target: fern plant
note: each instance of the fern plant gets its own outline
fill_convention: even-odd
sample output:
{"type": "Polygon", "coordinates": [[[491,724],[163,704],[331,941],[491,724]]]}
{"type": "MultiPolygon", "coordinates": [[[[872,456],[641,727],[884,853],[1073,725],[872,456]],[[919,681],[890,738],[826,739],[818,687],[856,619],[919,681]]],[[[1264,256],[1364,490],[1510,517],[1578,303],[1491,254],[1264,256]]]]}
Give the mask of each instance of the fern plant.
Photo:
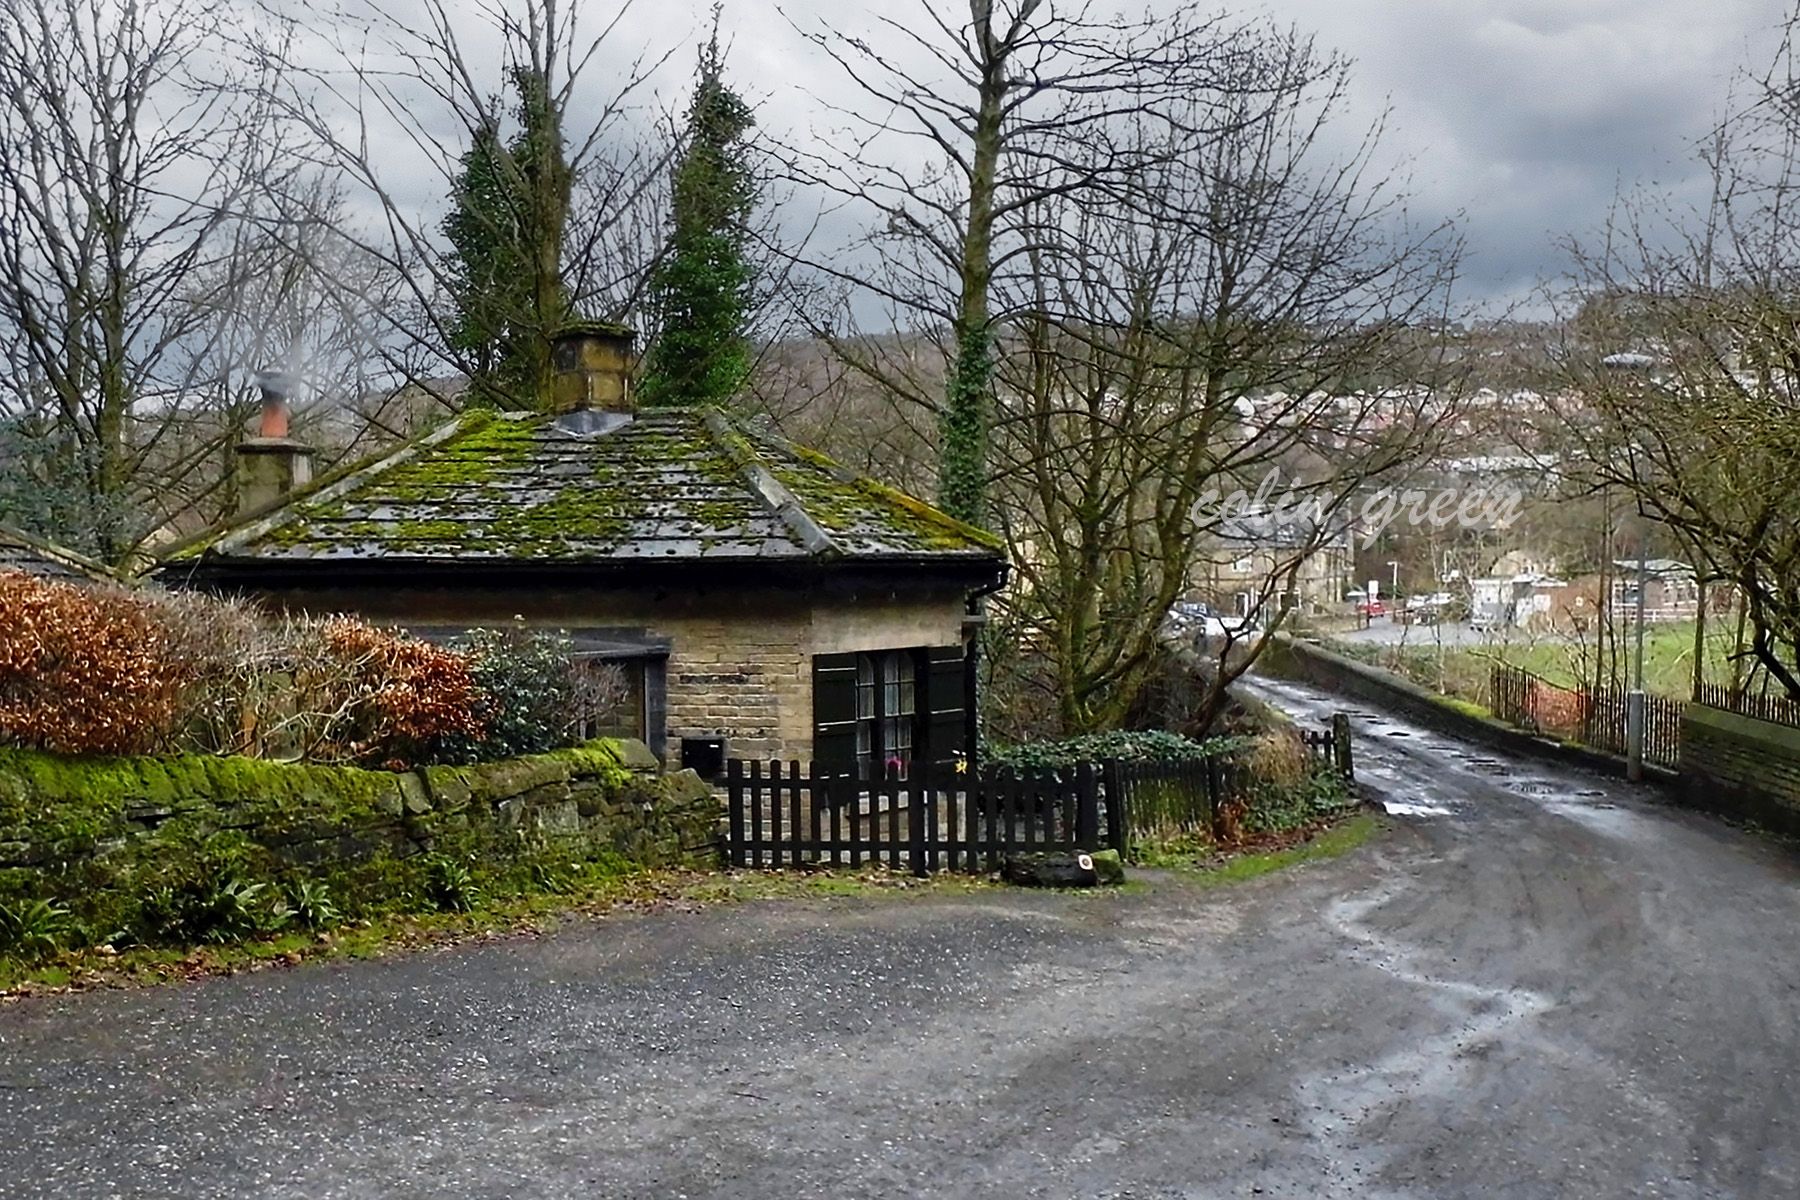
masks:
{"type": "Polygon", "coordinates": [[[47,957],[60,951],[73,929],[70,913],[60,905],[39,899],[22,899],[9,903],[0,901],[0,953],[31,960],[47,957]]]}
{"type": "Polygon", "coordinates": [[[425,865],[425,881],[426,895],[434,905],[442,911],[453,912],[469,912],[481,904],[482,892],[471,869],[466,863],[442,854],[434,854],[427,859],[425,865]]]}

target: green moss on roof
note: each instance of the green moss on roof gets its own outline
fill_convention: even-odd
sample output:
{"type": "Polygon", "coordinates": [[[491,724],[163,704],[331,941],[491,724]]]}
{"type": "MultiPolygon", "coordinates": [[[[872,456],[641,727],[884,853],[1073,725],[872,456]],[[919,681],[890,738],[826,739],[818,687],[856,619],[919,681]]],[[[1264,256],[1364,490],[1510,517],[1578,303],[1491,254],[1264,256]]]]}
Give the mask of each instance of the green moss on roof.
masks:
{"type": "Polygon", "coordinates": [[[647,411],[620,428],[593,434],[565,433],[546,415],[470,413],[442,440],[412,447],[375,468],[341,476],[338,487],[311,490],[274,516],[227,532],[203,548],[213,558],[258,560],[361,559],[590,562],[736,558],[995,556],[995,539],[875,481],[850,477],[826,458],[692,410],[647,411]],[[766,482],[771,477],[792,493],[801,514],[788,511],[766,482]],[[823,529],[832,544],[821,547],[816,529],[823,529]]]}
{"type": "Polygon", "coordinates": [[[804,471],[794,468],[776,469],[777,477],[798,496],[805,492],[808,512],[833,532],[852,527],[860,520],[878,519],[911,529],[928,548],[943,550],[969,549],[974,546],[1000,550],[1004,545],[997,536],[961,521],[912,496],[866,476],[854,475],[824,453],[804,447],[786,446],[795,459],[813,469],[804,471]]]}

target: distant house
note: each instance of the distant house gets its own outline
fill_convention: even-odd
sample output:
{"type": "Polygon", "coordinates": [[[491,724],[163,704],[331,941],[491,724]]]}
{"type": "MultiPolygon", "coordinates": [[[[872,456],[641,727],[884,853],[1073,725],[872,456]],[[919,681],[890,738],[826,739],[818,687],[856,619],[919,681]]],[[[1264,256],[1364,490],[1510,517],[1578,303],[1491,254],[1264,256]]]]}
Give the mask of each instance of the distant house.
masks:
{"type": "Polygon", "coordinates": [[[610,327],[587,325],[557,340],[555,394],[532,411],[469,413],[374,463],[288,491],[305,472],[305,449],[288,439],[279,411],[241,448],[243,516],[168,557],[157,572],[167,584],[255,596],[289,610],[354,613],[431,635],[516,623],[568,632],[584,656],[622,666],[632,680],[636,730],[659,752],[704,760],[717,739],[731,756],[812,760],[844,768],[952,759],[970,749],[974,718],[974,643],[980,597],[1002,585],[1006,564],[993,537],[750,423],[716,410],[635,410],[629,376],[631,335],[610,327]]]}
{"type": "Polygon", "coordinates": [[[1322,529],[1305,521],[1263,512],[1227,514],[1201,546],[1189,576],[1188,597],[1205,601],[1218,612],[1266,618],[1285,608],[1312,614],[1339,606],[1350,587],[1353,568],[1352,538],[1347,518],[1322,529]]]}
{"type": "Polygon", "coordinates": [[[1501,554],[1497,557],[1488,573],[1488,578],[1518,578],[1523,577],[1538,578],[1553,577],[1559,573],[1557,560],[1553,557],[1541,555],[1532,551],[1514,549],[1501,554]]]}
{"type": "MultiPolygon", "coordinates": [[[[1694,620],[1700,608],[1700,586],[1693,566],[1678,560],[1653,557],[1641,563],[1645,584],[1643,601],[1645,621],[1654,623],[1694,620]]],[[[1613,561],[1614,572],[1610,584],[1611,608],[1614,618],[1634,619],[1639,601],[1640,562],[1635,559],[1613,561]]]]}
{"type": "Polygon", "coordinates": [[[39,577],[77,583],[119,583],[118,577],[105,566],[72,551],[6,526],[0,526],[0,570],[20,570],[39,577]]]}

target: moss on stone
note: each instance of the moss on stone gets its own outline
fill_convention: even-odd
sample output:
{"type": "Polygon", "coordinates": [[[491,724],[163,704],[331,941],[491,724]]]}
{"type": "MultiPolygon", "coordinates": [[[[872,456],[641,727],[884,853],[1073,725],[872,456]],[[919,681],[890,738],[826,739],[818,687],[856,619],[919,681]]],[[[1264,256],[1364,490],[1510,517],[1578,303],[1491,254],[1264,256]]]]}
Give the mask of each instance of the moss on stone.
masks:
{"type": "Polygon", "coordinates": [[[410,774],[214,757],[71,758],[23,750],[0,750],[0,901],[27,895],[67,906],[88,941],[143,927],[145,907],[158,893],[228,876],[281,887],[301,878],[324,883],[349,915],[416,903],[424,854],[448,855],[469,863],[483,879],[627,850],[642,865],[664,865],[707,854],[717,826],[716,802],[693,791],[682,777],[629,769],[620,743],[604,740],[555,753],[469,767],[434,767],[410,774]]]}
{"type": "Polygon", "coordinates": [[[922,548],[941,551],[1001,549],[1004,544],[995,535],[960,521],[914,497],[866,476],[840,477],[851,473],[819,451],[797,446],[791,449],[798,460],[813,469],[803,471],[789,465],[775,468],[776,477],[800,498],[810,514],[833,531],[854,532],[863,527],[878,535],[884,527],[900,531],[916,539],[922,548]]]}

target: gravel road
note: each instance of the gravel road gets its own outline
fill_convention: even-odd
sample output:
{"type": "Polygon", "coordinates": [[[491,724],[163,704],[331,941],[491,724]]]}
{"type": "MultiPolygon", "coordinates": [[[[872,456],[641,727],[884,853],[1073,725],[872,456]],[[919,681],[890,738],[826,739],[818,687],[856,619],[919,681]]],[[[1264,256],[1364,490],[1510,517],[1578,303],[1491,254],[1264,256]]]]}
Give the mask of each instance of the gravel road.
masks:
{"type": "MultiPolygon", "coordinates": [[[[555,934],[359,963],[312,966],[158,990],[36,1000],[0,1008],[0,1194],[54,1197],[1086,1197],[1800,1196],[1800,867],[1792,854],[1711,821],[1639,801],[1622,786],[1503,758],[1361,710],[1360,768],[1395,809],[1387,830],[1357,852],[1231,887],[1199,888],[1163,877],[1141,892],[1092,896],[988,892],[964,896],[786,902],[575,923],[555,934]]],[[[1324,713],[1333,703],[1295,685],[1266,684],[1268,695],[1301,713],[1324,713]]]]}

